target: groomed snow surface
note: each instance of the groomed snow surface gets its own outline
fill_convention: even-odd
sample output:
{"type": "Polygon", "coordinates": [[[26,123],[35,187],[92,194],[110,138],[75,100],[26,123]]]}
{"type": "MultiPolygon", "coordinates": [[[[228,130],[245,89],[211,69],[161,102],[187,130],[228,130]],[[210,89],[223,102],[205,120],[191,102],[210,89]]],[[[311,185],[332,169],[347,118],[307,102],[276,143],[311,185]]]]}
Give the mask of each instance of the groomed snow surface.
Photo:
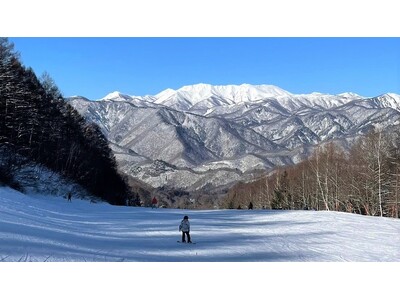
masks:
{"type": "MultiPolygon", "coordinates": [[[[198,210],[159,209],[111,206],[105,203],[95,203],[73,198],[70,203],[61,197],[22,194],[9,188],[0,187],[0,262],[42,262],[40,266],[46,270],[60,269],[44,262],[103,262],[107,267],[98,269],[99,264],[94,264],[95,274],[89,273],[94,278],[100,274],[105,275],[98,280],[106,282],[111,273],[118,277],[109,268],[118,265],[123,269],[117,269],[117,274],[124,274],[124,268],[130,268],[121,280],[122,284],[135,286],[142,281],[147,282],[146,276],[154,277],[159,282],[176,283],[177,297],[185,296],[179,293],[180,287],[186,279],[189,291],[195,284],[198,291],[200,283],[192,276],[199,276],[217,289],[221,284],[232,290],[236,287],[223,281],[228,277],[233,284],[239,282],[250,285],[249,278],[255,279],[255,284],[265,284],[265,288],[271,288],[271,280],[279,277],[281,281],[296,280],[296,287],[303,276],[311,270],[318,272],[332,269],[332,264],[316,264],[296,264],[288,266],[287,262],[369,262],[376,267],[376,262],[400,262],[400,220],[396,219],[363,216],[345,213],[320,211],[222,210],[198,210]],[[192,239],[196,244],[176,243],[181,238],[177,227],[185,214],[190,217],[192,239]],[[110,262],[209,262],[200,264],[110,264],[110,262]],[[215,264],[215,262],[249,262],[245,264],[215,264]],[[223,277],[219,283],[210,282],[216,276],[223,277]],[[282,262],[279,264],[264,264],[258,262],[282,262]],[[182,278],[182,273],[188,272],[189,279],[182,278]],[[141,272],[136,276],[133,270],[141,272]],[[103,272],[108,269],[108,276],[103,272]]],[[[35,277],[30,270],[23,269],[24,275],[7,272],[9,264],[1,263],[0,267],[1,279],[25,278],[29,275],[35,277]]],[[[75,276],[74,280],[87,273],[82,264],[62,264],[62,270],[68,274],[72,266],[79,269],[68,276],[75,276]]],[[[326,279],[339,281],[331,285],[338,286],[342,279],[354,273],[339,268],[339,274],[334,277],[321,273],[326,279]]],[[[21,264],[11,264],[11,270],[20,269],[21,264]]],[[[362,283],[367,290],[369,277],[362,283]]],[[[399,265],[390,263],[389,267],[398,269],[399,265]]],[[[362,276],[365,272],[360,275],[357,269],[354,276],[362,276]]],[[[378,273],[374,272],[373,277],[377,280],[378,273]]],[[[361,264],[368,269],[371,264],[361,264]]],[[[62,280],[72,280],[63,276],[62,280]]],[[[308,284],[311,289],[313,284],[308,284]]]]}
{"type": "Polygon", "coordinates": [[[104,203],[91,204],[87,201],[76,199],[69,203],[62,197],[35,195],[25,195],[7,188],[0,189],[0,261],[16,261],[39,262],[51,261],[82,262],[98,261],[103,262],[133,261],[150,262],[252,262],[256,261],[273,262],[387,262],[400,261],[400,220],[396,219],[363,216],[347,213],[320,211],[225,210],[196,210],[158,209],[114,206],[104,203]],[[192,228],[191,233],[195,245],[176,243],[181,238],[177,227],[185,214],[189,216],[192,228]]]}

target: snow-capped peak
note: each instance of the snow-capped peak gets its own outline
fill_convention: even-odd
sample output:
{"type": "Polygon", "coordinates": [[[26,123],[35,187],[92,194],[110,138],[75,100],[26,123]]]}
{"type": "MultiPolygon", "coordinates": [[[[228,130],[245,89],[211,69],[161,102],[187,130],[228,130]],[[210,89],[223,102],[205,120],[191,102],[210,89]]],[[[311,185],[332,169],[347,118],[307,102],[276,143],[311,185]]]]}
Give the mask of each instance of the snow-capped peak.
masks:
{"type": "Polygon", "coordinates": [[[67,97],[66,100],[69,101],[77,99],[88,101],[91,101],[87,98],[79,95],[72,95],[74,96],[67,97]]]}
{"type": "Polygon", "coordinates": [[[344,92],[346,93],[341,93],[336,96],[338,96],[349,99],[362,99],[366,98],[364,97],[352,92],[344,92]]]}
{"type": "Polygon", "coordinates": [[[163,102],[166,98],[167,99],[175,94],[176,94],[176,90],[174,90],[170,88],[169,88],[165,90],[164,90],[156,95],[154,96],[159,102],[163,102]]]}
{"type": "Polygon", "coordinates": [[[212,95],[233,100],[235,103],[247,101],[252,101],[270,97],[291,96],[292,94],[276,86],[270,85],[252,85],[248,84],[234,85],[221,85],[199,84],[193,85],[185,86],[177,90],[177,92],[184,93],[182,92],[189,93],[196,98],[204,99],[212,95]]]}
{"type": "MultiPolygon", "coordinates": [[[[367,98],[352,92],[347,92],[335,95],[314,92],[310,94],[293,94],[279,87],[272,85],[254,85],[245,83],[240,85],[215,85],[201,83],[197,84],[184,86],[176,90],[169,88],[153,96],[146,96],[140,97],[132,96],[115,91],[107,95],[99,100],[126,101],[135,101],[140,105],[144,102],[167,106],[184,111],[195,110],[207,110],[222,106],[228,106],[252,102],[264,101],[273,98],[277,100],[282,106],[288,109],[292,109],[307,106],[315,107],[315,106],[327,108],[339,106],[355,100],[367,98]]],[[[400,96],[392,93],[388,93],[375,98],[376,104],[382,107],[391,107],[400,110],[400,96]]]]}
{"type": "Polygon", "coordinates": [[[201,83],[199,84],[183,86],[177,90],[168,89],[156,95],[156,103],[171,106],[180,107],[184,109],[187,109],[201,102],[206,106],[217,106],[220,104],[236,104],[246,102],[251,102],[267,98],[271,98],[290,97],[292,94],[276,86],[270,85],[252,85],[248,84],[234,85],[213,85],[201,83]],[[223,101],[220,103],[217,101],[223,101]]]}
{"type": "Polygon", "coordinates": [[[400,95],[392,93],[387,93],[382,95],[381,95],[376,98],[379,102],[379,105],[383,107],[389,107],[398,110],[400,110],[400,95]]]}
{"type": "Polygon", "coordinates": [[[118,91],[113,91],[115,92],[110,93],[104,97],[99,100],[120,100],[118,99],[128,100],[132,99],[132,97],[128,95],[122,93],[118,91]]]}
{"type": "Polygon", "coordinates": [[[393,93],[388,93],[381,95],[392,99],[398,102],[400,102],[400,95],[393,93]]]}

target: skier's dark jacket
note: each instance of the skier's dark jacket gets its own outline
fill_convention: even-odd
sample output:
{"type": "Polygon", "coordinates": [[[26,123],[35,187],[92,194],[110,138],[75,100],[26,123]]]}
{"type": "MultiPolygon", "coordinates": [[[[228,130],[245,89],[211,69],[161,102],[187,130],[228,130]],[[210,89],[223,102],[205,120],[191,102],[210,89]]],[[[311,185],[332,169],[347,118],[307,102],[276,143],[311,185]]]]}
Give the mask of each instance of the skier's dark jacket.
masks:
{"type": "Polygon", "coordinates": [[[183,219],[181,222],[180,227],[179,225],[179,230],[185,232],[189,232],[190,230],[190,223],[188,219],[183,219]]]}

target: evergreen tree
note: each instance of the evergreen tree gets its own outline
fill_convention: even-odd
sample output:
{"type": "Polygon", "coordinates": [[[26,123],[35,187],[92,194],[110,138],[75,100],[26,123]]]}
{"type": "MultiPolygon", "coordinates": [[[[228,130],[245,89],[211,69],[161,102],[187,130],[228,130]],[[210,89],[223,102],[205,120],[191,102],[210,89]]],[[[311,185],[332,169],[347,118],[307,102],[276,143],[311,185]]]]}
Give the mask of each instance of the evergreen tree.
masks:
{"type": "Polygon", "coordinates": [[[62,94],[49,74],[44,73],[39,81],[31,68],[26,68],[20,63],[18,54],[14,50],[13,45],[5,38],[0,38],[0,149],[3,159],[0,160],[0,168],[3,173],[8,175],[1,180],[11,182],[12,174],[16,165],[20,165],[26,160],[45,165],[48,168],[80,184],[93,194],[104,199],[112,204],[121,205],[126,205],[126,200],[129,195],[129,190],[125,179],[118,173],[115,159],[105,137],[96,125],[88,123],[74,108],[64,101],[62,94]]]}

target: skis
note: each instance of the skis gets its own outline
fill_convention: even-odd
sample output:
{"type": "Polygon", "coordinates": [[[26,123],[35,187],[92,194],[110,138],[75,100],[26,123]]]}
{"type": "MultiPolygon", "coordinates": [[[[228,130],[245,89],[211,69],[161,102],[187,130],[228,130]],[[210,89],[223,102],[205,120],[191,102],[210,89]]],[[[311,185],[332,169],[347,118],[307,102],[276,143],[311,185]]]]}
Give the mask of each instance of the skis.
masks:
{"type": "Polygon", "coordinates": [[[176,241],[179,243],[186,244],[196,244],[196,242],[187,243],[189,242],[176,241]]]}

